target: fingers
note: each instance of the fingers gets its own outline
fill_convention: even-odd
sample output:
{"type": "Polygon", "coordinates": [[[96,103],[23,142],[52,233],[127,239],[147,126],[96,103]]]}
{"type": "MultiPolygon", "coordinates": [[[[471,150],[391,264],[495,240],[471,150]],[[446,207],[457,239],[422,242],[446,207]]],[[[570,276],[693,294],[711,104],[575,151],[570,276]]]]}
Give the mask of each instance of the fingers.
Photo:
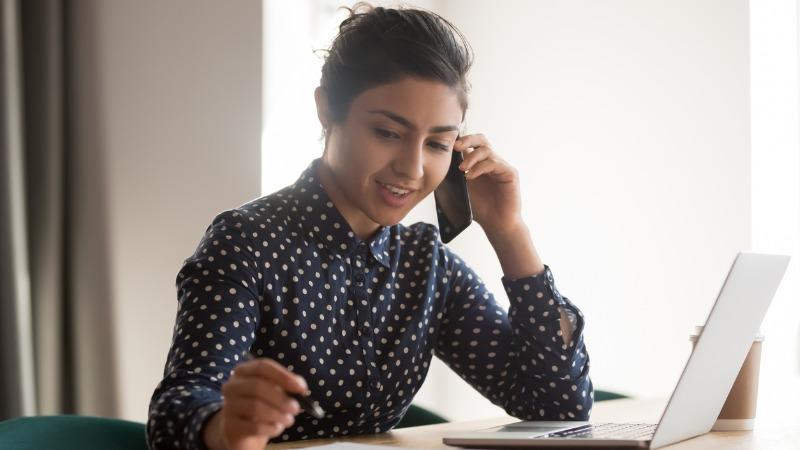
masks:
{"type": "Polygon", "coordinates": [[[305,393],[309,389],[304,379],[294,374],[278,363],[268,358],[260,358],[237,365],[229,380],[223,384],[221,391],[224,397],[223,411],[224,415],[224,434],[228,442],[240,442],[256,439],[245,447],[263,447],[263,438],[271,439],[278,436],[294,424],[295,416],[301,409],[298,401],[290,397],[287,392],[305,393]]]}
{"type": "Polygon", "coordinates": [[[275,408],[270,405],[255,398],[237,397],[227,401],[226,406],[230,408],[231,414],[238,418],[266,424],[274,423],[283,425],[285,429],[294,424],[294,414],[287,413],[275,408]]]}
{"type": "Polygon", "coordinates": [[[486,173],[489,173],[493,171],[495,165],[493,161],[486,159],[475,164],[466,174],[465,177],[468,181],[475,178],[486,173]]]}
{"type": "Polygon", "coordinates": [[[465,177],[468,180],[472,180],[484,174],[493,174],[493,178],[502,182],[512,181],[517,177],[516,170],[503,160],[497,156],[486,138],[483,134],[473,134],[460,137],[454,146],[454,151],[459,151],[463,153],[463,162],[459,165],[459,169],[466,172],[465,177]],[[471,148],[471,151],[466,151],[471,148]]]}
{"type": "Polygon", "coordinates": [[[493,159],[485,159],[480,161],[473,166],[465,176],[468,181],[476,178],[485,174],[498,174],[502,175],[507,168],[507,167],[497,160],[493,159]]]}
{"type": "Polygon", "coordinates": [[[466,135],[459,138],[454,145],[454,151],[462,151],[468,148],[476,148],[482,146],[490,146],[488,140],[483,134],[478,133],[476,134],[466,135]]]}
{"type": "Polygon", "coordinates": [[[237,373],[237,377],[233,377],[226,383],[222,386],[222,392],[226,399],[231,398],[252,398],[257,399],[286,414],[297,414],[300,410],[300,405],[296,400],[288,396],[282,388],[266,379],[261,378],[257,376],[247,376],[237,373]]]}
{"type": "Polygon", "coordinates": [[[268,358],[258,358],[241,364],[236,367],[235,373],[250,377],[260,377],[270,380],[284,389],[290,392],[301,394],[306,394],[308,390],[308,386],[303,377],[296,375],[280,364],[273,360],[268,358]]]}
{"type": "Polygon", "coordinates": [[[471,152],[465,155],[464,156],[464,161],[459,165],[459,169],[466,172],[471,171],[474,166],[478,163],[488,158],[492,155],[492,151],[490,147],[481,146],[476,148],[471,152]]]}
{"type": "MultiPolygon", "coordinates": [[[[458,166],[462,171],[469,172],[478,163],[492,156],[494,151],[486,138],[483,134],[473,134],[460,137],[456,142],[454,146],[454,151],[459,151],[463,153],[463,162],[458,166]],[[471,147],[472,151],[465,151],[471,147]]],[[[466,178],[473,178],[468,176],[466,178]]]]}
{"type": "Polygon", "coordinates": [[[491,157],[483,160],[475,164],[465,176],[466,180],[472,180],[486,174],[491,174],[493,180],[503,183],[512,182],[519,177],[516,169],[507,164],[505,161],[495,157],[491,157]]]}
{"type": "Polygon", "coordinates": [[[226,435],[228,439],[234,441],[251,436],[258,436],[272,438],[280,435],[287,428],[280,423],[268,423],[258,422],[233,416],[226,418],[226,435]]]}
{"type": "Polygon", "coordinates": [[[224,416],[223,420],[222,433],[228,448],[262,448],[268,440],[278,436],[294,423],[294,418],[264,404],[255,399],[239,398],[226,398],[222,411],[224,416]]]}

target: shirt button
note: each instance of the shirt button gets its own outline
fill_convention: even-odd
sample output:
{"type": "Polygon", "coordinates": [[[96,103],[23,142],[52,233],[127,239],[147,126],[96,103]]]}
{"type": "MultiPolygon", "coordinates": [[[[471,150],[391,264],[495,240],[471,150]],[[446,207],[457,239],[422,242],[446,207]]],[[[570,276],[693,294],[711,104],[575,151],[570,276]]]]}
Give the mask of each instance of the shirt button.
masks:
{"type": "Polygon", "coordinates": [[[379,381],[374,379],[370,381],[370,387],[374,389],[380,389],[381,385],[379,381]]]}
{"type": "Polygon", "coordinates": [[[358,273],[355,275],[355,279],[358,284],[361,285],[364,283],[365,279],[365,277],[363,273],[358,273]]]}
{"type": "Polygon", "coordinates": [[[370,329],[368,326],[364,325],[361,327],[361,331],[362,335],[369,335],[370,333],[370,329]]]}

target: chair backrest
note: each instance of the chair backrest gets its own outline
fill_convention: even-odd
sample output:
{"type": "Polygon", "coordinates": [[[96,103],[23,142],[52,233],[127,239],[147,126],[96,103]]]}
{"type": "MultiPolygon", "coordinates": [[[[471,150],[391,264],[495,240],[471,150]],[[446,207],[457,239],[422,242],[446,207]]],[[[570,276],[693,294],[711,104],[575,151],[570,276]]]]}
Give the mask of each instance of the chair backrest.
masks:
{"type": "Polygon", "coordinates": [[[97,417],[69,415],[59,415],[55,416],[40,416],[24,417],[0,422],[0,449],[30,450],[148,450],[144,424],[140,423],[116,419],[97,417]]]}
{"type": "Polygon", "coordinates": [[[595,402],[611,400],[617,399],[621,399],[630,398],[629,396],[615,392],[599,390],[595,389],[594,392],[594,400],[595,402]]]}
{"type": "Polygon", "coordinates": [[[396,429],[409,427],[435,424],[448,422],[447,420],[441,416],[431,411],[419,406],[411,404],[402,419],[394,428],[396,429]]]}

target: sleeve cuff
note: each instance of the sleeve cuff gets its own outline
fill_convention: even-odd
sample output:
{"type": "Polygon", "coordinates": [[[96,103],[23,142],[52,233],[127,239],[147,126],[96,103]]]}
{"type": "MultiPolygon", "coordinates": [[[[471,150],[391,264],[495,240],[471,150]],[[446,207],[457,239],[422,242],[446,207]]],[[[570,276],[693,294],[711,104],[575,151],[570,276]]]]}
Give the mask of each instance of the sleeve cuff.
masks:
{"type": "Polygon", "coordinates": [[[555,311],[558,306],[568,306],[568,304],[555,287],[554,279],[549,266],[545,265],[544,271],[538,274],[519,278],[512,280],[506,277],[502,277],[502,282],[512,304],[517,303],[524,303],[528,299],[555,311]]]}
{"type": "Polygon", "coordinates": [[[203,438],[203,430],[205,425],[212,416],[222,408],[222,401],[215,401],[203,405],[197,408],[191,418],[188,425],[189,431],[187,442],[189,448],[200,450],[209,450],[203,438]]]}
{"type": "Polygon", "coordinates": [[[513,280],[503,277],[502,281],[506,290],[510,302],[509,317],[514,326],[527,329],[531,337],[535,336],[539,341],[553,347],[559,348],[571,355],[576,346],[580,343],[578,338],[583,328],[583,319],[581,311],[568,299],[562,296],[555,286],[554,278],[549,266],[545,265],[545,270],[538,274],[513,280]],[[565,313],[570,323],[571,338],[568,346],[560,337],[562,333],[560,324],[562,309],[565,313]]]}

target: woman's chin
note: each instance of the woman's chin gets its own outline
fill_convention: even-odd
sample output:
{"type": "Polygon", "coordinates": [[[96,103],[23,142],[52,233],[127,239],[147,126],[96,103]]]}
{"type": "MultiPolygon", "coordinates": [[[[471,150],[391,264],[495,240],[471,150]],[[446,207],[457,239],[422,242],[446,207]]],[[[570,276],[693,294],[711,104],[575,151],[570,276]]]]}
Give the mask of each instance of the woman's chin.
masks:
{"type": "Polygon", "coordinates": [[[377,208],[372,210],[375,212],[369,216],[376,223],[382,226],[392,226],[398,224],[405,218],[409,211],[394,209],[388,211],[384,208],[377,208]]]}
{"type": "Polygon", "coordinates": [[[378,201],[372,205],[372,214],[370,214],[370,219],[382,226],[391,226],[400,223],[408,214],[418,202],[417,199],[407,199],[412,201],[410,201],[400,207],[387,205],[378,198],[378,201]]]}
{"type": "Polygon", "coordinates": [[[376,223],[382,226],[392,226],[397,224],[401,222],[405,218],[405,214],[401,215],[393,214],[382,214],[374,219],[376,223]]]}

